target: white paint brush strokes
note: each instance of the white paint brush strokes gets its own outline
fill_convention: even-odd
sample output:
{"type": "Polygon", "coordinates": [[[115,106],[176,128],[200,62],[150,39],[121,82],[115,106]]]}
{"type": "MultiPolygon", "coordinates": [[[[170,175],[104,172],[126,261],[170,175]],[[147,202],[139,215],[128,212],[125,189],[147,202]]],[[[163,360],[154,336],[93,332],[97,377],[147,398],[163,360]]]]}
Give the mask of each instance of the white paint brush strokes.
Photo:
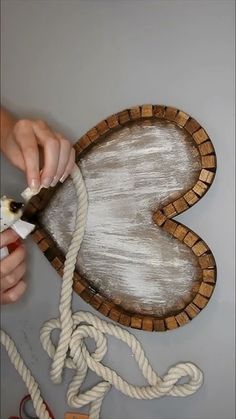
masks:
{"type": "MultiPolygon", "coordinates": [[[[108,135],[106,139],[95,146],[85,154],[80,163],[89,196],[89,205],[86,234],[78,258],[78,269],[100,293],[122,305],[122,307],[134,312],[152,313],[158,316],[166,315],[182,308],[192,299],[198,287],[199,270],[196,257],[192,254],[191,250],[177,240],[173,239],[165,231],[153,224],[152,217],[153,210],[161,207],[188,190],[196,182],[200,169],[200,160],[198,151],[187,132],[173,123],[145,120],[122,128],[108,135]]],[[[67,250],[74,224],[76,204],[74,190],[71,182],[67,181],[57,192],[42,216],[42,221],[63,251],[67,250]]]]}

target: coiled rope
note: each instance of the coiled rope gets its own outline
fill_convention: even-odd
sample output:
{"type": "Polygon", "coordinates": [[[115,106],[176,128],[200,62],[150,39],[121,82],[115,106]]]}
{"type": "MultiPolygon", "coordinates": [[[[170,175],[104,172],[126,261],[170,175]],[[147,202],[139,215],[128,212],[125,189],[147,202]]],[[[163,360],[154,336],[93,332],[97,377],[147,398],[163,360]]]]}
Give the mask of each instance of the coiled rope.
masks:
{"type": "MultiPolygon", "coordinates": [[[[59,318],[47,321],[42,328],[40,334],[40,339],[43,347],[52,360],[51,378],[54,383],[60,383],[62,379],[62,374],[65,367],[75,370],[75,374],[68,388],[67,399],[69,407],[80,408],[90,403],[89,419],[99,419],[102,403],[106,394],[112,386],[129,397],[139,399],[152,399],[164,396],[175,396],[186,397],[196,392],[201,386],[203,382],[203,374],[199,368],[191,363],[180,363],[170,368],[166,375],[160,378],[151,366],[139,342],[131,333],[120,327],[102,320],[91,313],[80,311],[73,314],[71,308],[73,277],[77,255],[83,239],[86,225],[88,203],[86,187],[79,168],[76,164],[71,175],[76,192],[78,203],[74,233],[65,260],[59,308],[59,318]],[[102,360],[107,350],[107,340],[105,334],[118,338],[129,346],[140,369],[148,384],[147,386],[135,386],[126,381],[110,368],[102,364],[102,360]],[[92,388],[82,393],[80,389],[86,377],[89,368],[103,379],[92,388]],[[87,337],[93,338],[97,347],[93,353],[89,353],[85,341],[87,337]],[[56,329],[60,330],[59,340],[56,348],[51,339],[51,333],[56,329]],[[177,384],[181,378],[188,378],[188,382],[183,384],[177,384]]],[[[51,419],[40,393],[39,387],[31,373],[24,363],[12,339],[1,329],[1,344],[4,345],[11,361],[25,383],[31,397],[38,419],[51,419]]]]}

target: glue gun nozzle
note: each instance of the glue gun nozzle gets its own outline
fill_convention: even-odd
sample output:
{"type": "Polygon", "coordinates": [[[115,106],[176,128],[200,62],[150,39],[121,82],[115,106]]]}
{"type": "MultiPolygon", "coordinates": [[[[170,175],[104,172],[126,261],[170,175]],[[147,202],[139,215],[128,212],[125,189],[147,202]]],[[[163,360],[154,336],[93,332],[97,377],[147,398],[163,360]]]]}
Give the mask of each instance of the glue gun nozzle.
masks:
{"type": "Polygon", "coordinates": [[[11,201],[10,204],[10,209],[13,213],[17,213],[24,205],[24,204],[19,202],[13,201],[11,201]]]}

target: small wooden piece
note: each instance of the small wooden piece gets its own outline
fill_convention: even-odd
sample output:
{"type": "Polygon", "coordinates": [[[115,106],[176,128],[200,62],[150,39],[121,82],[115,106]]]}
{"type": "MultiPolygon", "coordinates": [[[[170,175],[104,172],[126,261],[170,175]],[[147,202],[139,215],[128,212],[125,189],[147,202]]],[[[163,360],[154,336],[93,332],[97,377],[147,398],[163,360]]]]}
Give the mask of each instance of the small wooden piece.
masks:
{"type": "Polygon", "coordinates": [[[142,117],[152,117],[153,113],[153,106],[148,104],[147,105],[143,105],[141,109],[141,113],[142,117]]]}
{"type": "Polygon", "coordinates": [[[153,323],[155,332],[156,331],[165,331],[166,329],[165,323],[163,319],[160,319],[154,318],[153,323]]]}
{"type": "Polygon", "coordinates": [[[161,211],[156,211],[158,212],[154,213],[153,218],[154,222],[159,226],[160,226],[165,222],[167,218],[166,217],[161,211]]]}
{"type": "Polygon", "coordinates": [[[211,295],[214,289],[214,286],[206,283],[202,282],[200,287],[199,290],[199,294],[200,294],[206,297],[210,298],[211,295]]]}
{"type": "Polygon", "coordinates": [[[136,120],[140,118],[141,116],[141,110],[139,106],[134,106],[136,107],[132,107],[130,110],[130,114],[131,120],[136,120]]]}
{"type": "Polygon", "coordinates": [[[120,315],[119,322],[119,323],[123,325],[124,326],[129,327],[131,322],[131,317],[128,315],[123,313],[120,315]]]}
{"type": "Polygon", "coordinates": [[[111,115],[111,116],[107,118],[106,122],[107,122],[109,128],[112,129],[118,126],[119,126],[119,124],[118,117],[115,115],[111,115]]]}
{"type": "Polygon", "coordinates": [[[155,117],[160,118],[164,118],[165,114],[165,106],[159,105],[155,105],[153,108],[153,112],[155,117]]]}
{"type": "Polygon", "coordinates": [[[141,329],[142,327],[142,318],[134,316],[132,317],[131,318],[131,327],[138,329],[141,329]]]}
{"type": "Polygon", "coordinates": [[[104,300],[102,304],[99,308],[99,312],[103,314],[104,316],[108,316],[109,313],[113,305],[112,303],[105,301],[104,300]]]}
{"type": "Polygon", "coordinates": [[[163,227],[163,229],[169,233],[169,234],[173,235],[177,227],[177,223],[174,221],[167,219],[164,224],[163,227]]]}
{"type": "Polygon", "coordinates": [[[77,158],[83,150],[80,146],[78,142],[77,143],[73,145],[73,146],[75,150],[77,158]]]}
{"type": "Polygon", "coordinates": [[[182,326],[188,323],[190,320],[187,314],[184,311],[175,316],[176,319],[178,324],[180,325],[178,326],[182,326]]]}
{"type": "Polygon", "coordinates": [[[90,303],[90,302],[92,299],[96,291],[89,288],[85,288],[85,289],[80,295],[84,300],[85,302],[90,303]]]}
{"type": "Polygon", "coordinates": [[[175,121],[179,126],[184,127],[189,118],[189,117],[190,116],[185,113],[181,111],[179,111],[176,116],[175,119],[175,121]]]}
{"type": "Polygon", "coordinates": [[[190,318],[193,319],[198,313],[199,315],[200,310],[197,306],[192,303],[190,303],[185,309],[185,311],[190,318]]]}
{"type": "Polygon", "coordinates": [[[193,301],[193,302],[197,307],[202,309],[203,308],[205,307],[208,302],[208,300],[204,297],[198,293],[195,297],[193,301]]]}
{"type": "Polygon", "coordinates": [[[80,148],[83,150],[87,148],[91,143],[91,142],[88,136],[86,135],[85,135],[80,139],[79,144],[80,148]]]}
{"type": "Polygon", "coordinates": [[[63,266],[58,270],[60,271],[57,271],[61,278],[63,277],[64,271],[64,266],[63,266]]]}
{"type": "Polygon", "coordinates": [[[117,114],[119,122],[121,125],[126,124],[130,119],[129,113],[128,110],[123,110],[125,111],[122,111],[117,114]]]}
{"type": "Polygon", "coordinates": [[[210,141],[206,141],[208,142],[205,142],[199,145],[199,148],[198,146],[201,155],[203,156],[208,155],[214,152],[214,149],[212,143],[210,141]]]}
{"type": "Polygon", "coordinates": [[[44,252],[49,248],[49,245],[47,240],[45,239],[43,239],[43,241],[42,239],[38,245],[41,251],[44,252]]]}
{"type": "Polygon", "coordinates": [[[202,268],[204,269],[209,268],[213,268],[215,266],[215,262],[212,254],[204,254],[198,258],[199,263],[201,267],[202,268]]]}
{"type": "Polygon", "coordinates": [[[184,198],[179,198],[179,199],[173,202],[173,204],[176,210],[179,214],[188,209],[189,208],[187,203],[184,198]]]}
{"type": "Polygon", "coordinates": [[[191,206],[195,204],[199,199],[199,198],[193,190],[191,190],[187,192],[184,196],[184,198],[189,205],[191,206]]]}
{"type": "Polygon", "coordinates": [[[166,216],[166,217],[171,218],[176,215],[177,215],[177,212],[174,206],[172,205],[174,204],[170,204],[166,206],[163,209],[163,211],[166,216]]]}
{"type": "Polygon", "coordinates": [[[63,265],[60,259],[56,256],[52,261],[52,265],[58,272],[60,269],[63,265]]]}
{"type": "Polygon", "coordinates": [[[205,183],[211,184],[214,178],[214,172],[208,171],[210,170],[202,169],[199,176],[199,180],[203,182],[207,182],[205,183]]]}
{"type": "Polygon", "coordinates": [[[199,237],[194,233],[190,231],[189,231],[187,235],[185,236],[184,240],[183,240],[185,244],[191,248],[197,241],[199,237]]]}
{"type": "Polygon", "coordinates": [[[98,294],[95,294],[91,300],[90,303],[95,309],[99,309],[99,308],[103,302],[103,297],[98,294]]]}
{"type": "Polygon", "coordinates": [[[172,121],[174,121],[177,114],[177,109],[171,107],[167,107],[165,113],[165,119],[172,121]]]}
{"type": "Polygon", "coordinates": [[[121,313],[119,312],[121,311],[115,308],[112,308],[109,313],[109,318],[113,320],[114,321],[118,321],[120,317],[121,313]]]}
{"type": "Polygon", "coordinates": [[[86,133],[88,134],[86,134],[90,141],[92,142],[96,141],[99,137],[99,134],[95,126],[94,128],[93,128],[86,133]]]}
{"type": "Polygon", "coordinates": [[[73,287],[75,291],[78,295],[81,295],[86,288],[86,286],[80,282],[78,281],[76,282],[74,282],[73,287]]]}
{"type": "Polygon", "coordinates": [[[174,316],[172,316],[165,318],[165,320],[166,326],[168,330],[172,330],[178,327],[178,324],[174,316]]]}
{"type": "Polygon", "coordinates": [[[184,239],[187,234],[189,230],[184,226],[180,224],[179,224],[175,230],[173,234],[174,237],[181,241],[184,239]]]}
{"type": "Polygon", "coordinates": [[[203,281],[209,283],[215,283],[215,270],[213,269],[204,269],[203,272],[203,281]]]}
{"type": "Polygon", "coordinates": [[[153,329],[153,319],[148,317],[144,317],[143,320],[142,325],[142,329],[146,331],[152,331],[153,329]]]}
{"type": "Polygon", "coordinates": [[[208,246],[202,241],[198,241],[192,248],[192,250],[196,256],[200,256],[204,254],[208,249],[208,246]]]}
{"type": "Polygon", "coordinates": [[[42,230],[38,228],[39,229],[35,229],[32,233],[31,236],[33,239],[37,244],[46,237],[44,236],[46,235],[44,235],[42,230]]]}
{"type": "Polygon", "coordinates": [[[202,168],[211,169],[215,169],[216,167],[216,159],[215,155],[209,155],[207,156],[202,156],[201,158],[202,168]]]}
{"type": "Polygon", "coordinates": [[[97,124],[95,128],[96,128],[100,135],[102,135],[109,131],[109,127],[106,121],[104,120],[102,121],[98,124],[97,124]]]}
{"type": "Polygon", "coordinates": [[[190,118],[187,122],[184,127],[192,136],[193,134],[193,133],[197,131],[200,127],[200,125],[197,121],[192,118],[190,118]]]}
{"type": "Polygon", "coordinates": [[[207,191],[208,187],[205,183],[199,180],[195,185],[193,188],[193,191],[200,197],[202,197],[205,193],[207,191]]]}
{"type": "Polygon", "coordinates": [[[203,143],[204,142],[208,139],[208,135],[207,134],[203,128],[200,128],[197,132],[193,133],[193,137],[196,143],[199,144],[203,143]]]}

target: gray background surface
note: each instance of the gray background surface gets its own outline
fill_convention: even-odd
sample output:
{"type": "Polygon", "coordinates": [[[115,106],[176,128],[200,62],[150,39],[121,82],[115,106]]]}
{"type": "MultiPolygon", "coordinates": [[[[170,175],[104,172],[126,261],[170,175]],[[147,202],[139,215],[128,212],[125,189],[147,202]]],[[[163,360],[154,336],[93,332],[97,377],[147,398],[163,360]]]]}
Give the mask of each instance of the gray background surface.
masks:
{"type": "MultiPolygon", "coordinates": [[[[182,360],[195,362],[205,372],[205,384],[199,392],[187,399],[165,399],[150,401],[134,401],[112,390],[105,400],[102,411],[102,419],[234,419],[234,317],[233,194],[234,134],[233,51],[234,1],[190,1],[138,1],[133,0],[121,1],[4,0],[2,4],[2,102],[21,117],[32,116],[44,118],[74,141],[100,120],[112,113],[135,104],[148,103],[160,103],[172,105],[184,110],[201,122],[212,138],[218,157],[218,173],[212,188],[200,203],[178,218],[198,233],[210,246],[216,258],[218,267],[218,282],[213,298],[205,310],[190,324],[178,330],[162,334],[133,331],[141,341],[154,368],[162,375],[172,364],[182,360]]],[[[35,245],[29,240],[28,292],[19,304],[2,308],[2,325],[9,331],[40,384],[44,396],[58,419],[62,419],[65,411],[69,411],[64,397],[71,373],[66,372],[63,384],[56,386],[51,383],[49,377],[49,360],[39,343],[39,330],[45,320],[57,316],[60,281],[53,269],[35,245]]],[[[27,391],[3,350],[2,355],[2,419],[17,413],[18,402],[27,391]]],[[[106,361],[132,382],[139,384],[144,382],[127,348],[111,338],[106,361]]],[[[25,185],[24,177],[2,160],[2,191],[17,197],[25,185]]],[[[75,295],[73,309],[93,310],[75,295]]],[[[97,380],[90,373],[86,386],[97,380]]]]}

